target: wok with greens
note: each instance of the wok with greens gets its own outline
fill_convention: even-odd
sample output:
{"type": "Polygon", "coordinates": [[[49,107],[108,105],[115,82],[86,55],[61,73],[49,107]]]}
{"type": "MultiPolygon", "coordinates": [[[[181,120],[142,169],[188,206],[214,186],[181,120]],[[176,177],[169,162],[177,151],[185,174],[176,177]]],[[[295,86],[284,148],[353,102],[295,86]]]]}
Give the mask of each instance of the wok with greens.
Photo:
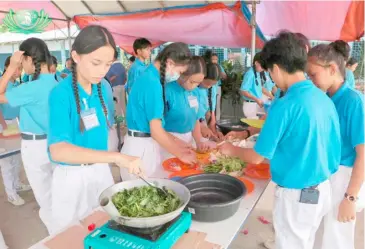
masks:
{"type": "Polygon", "coordinates": [[[163,194],[159,193],[157,189],[153,187],[147,186],[140,187],[135,187],[131,189],[126,189],[113,195],[112,200],[113,203],[119,212],[121,216],[140,218],[152,217],[166,214],[174,211],[181,206],[182,202],[172,190],[165,189],[168,193],[168,195],[163,194]]]}
{"type": "Polygon", "coordinates": [[[229,173],[233,172],[240,171],[245,167],[245,163],[240,160],[239,158],[231,157],[220,157],[214,162],[204,167],[203,169],[205,173],[216,173],[225,172],[229,173]]]}

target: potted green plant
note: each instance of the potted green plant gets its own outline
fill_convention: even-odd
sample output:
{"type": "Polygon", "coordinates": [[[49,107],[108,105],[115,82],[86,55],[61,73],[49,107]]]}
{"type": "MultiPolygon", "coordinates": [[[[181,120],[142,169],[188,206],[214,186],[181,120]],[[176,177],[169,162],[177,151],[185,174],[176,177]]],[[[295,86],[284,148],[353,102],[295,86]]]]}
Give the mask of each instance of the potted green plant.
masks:
{"type": "Polygon", "coordinates": [[[225,80],[222,80],[222,102],[223,112],[224,116],[233,116],[238,118],[242,117],[242,101],[240,91],[244,73],[244,68],[239,60],[232,61],[228,60],[221,63],[226,73],[227,77],[225,80]]]}

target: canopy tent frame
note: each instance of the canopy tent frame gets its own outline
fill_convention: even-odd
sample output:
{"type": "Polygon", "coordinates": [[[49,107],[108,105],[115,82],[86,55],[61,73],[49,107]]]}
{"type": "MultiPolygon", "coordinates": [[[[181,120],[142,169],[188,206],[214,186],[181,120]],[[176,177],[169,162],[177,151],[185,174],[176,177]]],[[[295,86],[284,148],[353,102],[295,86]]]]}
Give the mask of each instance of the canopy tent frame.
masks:
{"type": "MultiPolygon", "coordinates": [[[[256,4],[260,4],[260,0],[244,0],[239,2],[241,2],[247,5],[252,5],[252,13],[250,21],[251,31],[251,49],[252,57],[251,64],[255,53],[256,37],[256,4]]],[[[66,34],[68,41],[70,49],[72,44],[71,28],[71,24],[73,17],[67,15],[65,11],[58,5],[56,1],[51,0],[52,5],[60,11],[65,18],[61,18],[49,17],[52,21],[62,21],[67,23],[67,34],[66,34]]],[[[115,1],[123,12],[123,14],[133,14],[141,11],[128,11],[123,1],[117,0],[115,1]]],[[[89,5],[86,1],[82,0],[81,2],[84,7],[88,10],[89,14],[82,14],[85,15],[102,15],[106,13],[95,13],[93,9],[89,5]]],[[[158,9],[163,10],[168,9],[166,5],[164,0],[158,1],[158,2],[161,7],[158,9]]],[[[7,14],[10,12],[8,11],[0,10],[0,13],[7,14]]],[[[205,0],[205,4],[211,4],[210,0],[205,0]]],[[[147,12],[153,9],[146,9],[147,12]]],[[[200,45],[206,45],[205,43],[200,45]]],[[[118,12],[114,13],[117,14],[118,12]]]]}

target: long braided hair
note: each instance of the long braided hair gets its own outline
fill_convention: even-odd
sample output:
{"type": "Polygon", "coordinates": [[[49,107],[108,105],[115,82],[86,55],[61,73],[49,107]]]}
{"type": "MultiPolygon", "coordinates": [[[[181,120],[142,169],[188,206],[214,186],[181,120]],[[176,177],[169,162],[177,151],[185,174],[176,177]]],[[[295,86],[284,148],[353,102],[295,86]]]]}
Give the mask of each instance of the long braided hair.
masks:
{"type": "Polygon", "coordinates": [[[157,55],[156,59],[160,64],[160,81],[162,88],[162,92],[163,100],[162,98],[164,109],[164,114],[166,110],[165,84],[166,82],[166,75],[167,63],[168,59],[172,60],[175,64],[176,65],[180,66],[187,65],[190,63],[191,58],[191,54],[189,49],[187,45],[183,43],[178,42],[176,43],[172,43],[167,46],[157,55]]]}
{"type": "Polygon", "coordinates": [[[35,70],[32,77],[32,80],[37,80],[41,72],[41,65],[46,64],[49,71],[49,69],[52,63],[52,60],[51,55],[48,48],[46,44],[43,40],[36,38],[30,38],[24,41],[23,41],[19,47],[19,51],[24,51],[24,56],[27,57],[31,57],[34,65],[35,66],[35,70]]]}
{"type": "MultiPolygon", "coordinates": [[[[206,68],[207,72],[206,77],[203,79],[207,80],[211,80],[216,82],[215,83],[216,85],[220,78],[220,67],[216,64],[210,62],[206,64],[206,68]]],[[[213,111],[212,98],[216,96],[212,96],[212,90],[213,86],[211,86],[208,90],[208,99],[209,111],[207,114],[208,116],[207,121],[208,125],[211,123],[213,111]]]]}
{"type": "MultiPolygon", "coordinates": [[[[116,47],[114,39],[109,31],[105,28],[100,26],[95,25],[91,25],[83,29],[82,29],[76,38],[72,46],[72,51],[74,51],[79,55],[88,54],[102,47],[107,46],[111,46],[116,53],[116,47]]],[[[77,110],[77,114],[79,115],[79,128],[81,132],[84,132],[85,126],[81,117],[80,97],[79,96],[78,86],[77,65],[73,58],[71,58],[72,85],[73,89],[73,93],[75,98],[77,110]]],[[[100,102],[106,119],[106,123],[110,126],[108,119],[108,110],[102,95],[102,87],[100,81],[97,85],[97,89],[100,102]]]]}
{"type": "MultiPolygon", "coordinates": [[[[259,82],[257,77],[257,73],[255,64],[256,62],[260,64],[261,65],[263,64],[261,58],[260,52],[258,53],[256,53],[254,57],[252,68],[254,73],[255,80],[255,84],[258,86],[260,84],[262,85],[262,77],[260,73],[260,83],[259,82]]],[[[265,75],[264,77],[266,78],[265,75]]]]}

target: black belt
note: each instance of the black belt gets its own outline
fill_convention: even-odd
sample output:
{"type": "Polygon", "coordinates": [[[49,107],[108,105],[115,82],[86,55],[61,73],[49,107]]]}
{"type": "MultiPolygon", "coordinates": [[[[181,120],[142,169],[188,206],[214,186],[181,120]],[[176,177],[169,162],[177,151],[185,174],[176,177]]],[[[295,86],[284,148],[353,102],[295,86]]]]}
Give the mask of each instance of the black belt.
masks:
{"type": "Polygon", "coordinates": [[[245,100],[245,102],[254,103],[256,103],[256,101],[249,100],[245,100]]]}
{"type": "Polygon", "coordinates": [[[95,164],[93,163],[85,163],[87,164],[82,164],[72,165],[75,166],[91,166],[95,164]]]}
{"type": "Polygon", "coordinates": [[[151,134],[149,133],[145,133],[136,131],[136,132],[128,130],[128,135],[133,137],[146,138],[151,137],[151,134]]]}
{"type": "Polygon", "coordinates": [[[24,140],[43,140],[47,139],[47,135],[46,134],[40,135],[29,134],[21,133],[21,138],[24,140]]]}
{"type": "MultiPolygon", "coordinates": [[[[314,185],[310,187],[304,188],[302,189],[318,189],[316,188],[320,185],[318,184],[316,185],[314,185]]],[[[277,185],[281,188],[286,188],[280,185],[277,185]]]]}

